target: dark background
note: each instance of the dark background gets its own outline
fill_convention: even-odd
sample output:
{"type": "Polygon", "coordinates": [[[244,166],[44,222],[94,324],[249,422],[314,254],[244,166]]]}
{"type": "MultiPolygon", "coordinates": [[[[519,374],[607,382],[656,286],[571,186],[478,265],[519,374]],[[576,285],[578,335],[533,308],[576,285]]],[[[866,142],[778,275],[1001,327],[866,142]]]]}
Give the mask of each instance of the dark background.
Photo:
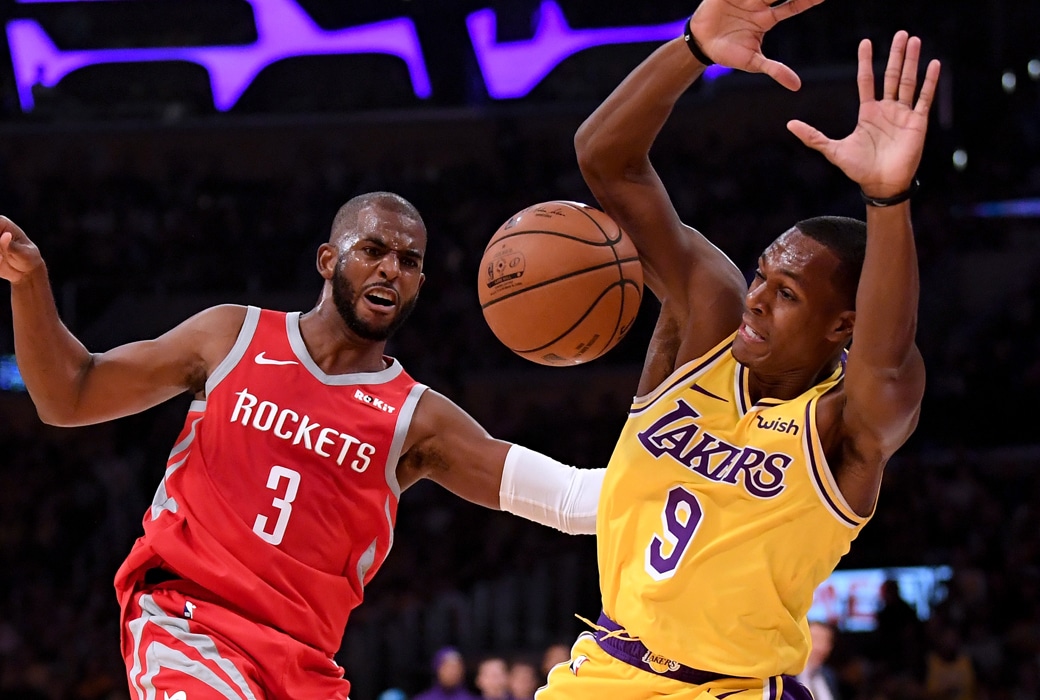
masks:
{"type": "MultiPolygon", "coordinates": [[[[524,361],[499,345],[482,320],[474,289],[480,253],[497,226],[528,204],[551,199],[592,200],[575,166],[572,139],[578,125],[654,44],[596,47],[566,59],[524,99],[489,99],[465,29],[466,14],[488,6],[499,12],[499,42],[531,39],[537,2],[300,1],[299,5],[326,31],[406,15],[415,19],[433,86],[430,100],[415,99],[400,60],[376,55],[301,57],[268,66],[227,113],[214,110],[205,69],[175,62],[95,66],[72,73],[54,88],[38,90],[36,111],[20,111],[6,43],[0,53],[0,210],[24,227],[45,254],[62,317],[92,351],[158,334],[197,310],[221,301],[306,310],[319,294],[313,256],[340,204],[355,194],[384,188],[415,202],[430,229],[426,284],[419,307],[389,348],[419,380],[454,398],[495,434],[581,466],[605,465],[625,416],[656,309],[648,294],[634,331],[605,357],[578,368],[550,369],[524,361]]],[[[847,698],[928,698],[941,659],[967,655],[980,683],[972,698],[1040,698],[1040,487],[1034,399],[1039,382],[1040,220],[1032,216],[980,216],[979,204],[1040,199],[1040,64],[1040,3],[1021,1],[928,3],[829,1],[770,33],[765,52],[793,66],[806,84],[795,94],[757,76],[738,74],[697,85],[681,100],[652,153],[679,212],[750,272],[761,247],[800,218],[820,214],[864,215],[855,186],[785,131],[786,120],[799,117],[838,137],[856,123],[855,54],[859,38],[871,37],[880,56],[901,27],[923,37],[925,55],[944,62],[914,209],[922,279],[919,342],[930,372],[920,427],[889,468],[877,513],[842,567],[944,564],[955,568],[947,598],[921,627],[920,642],[894,660],[877,634],[842,636],[835,657],[847,698]],[[953,165],[958,148],[968,156],[964,168],[953,165]]],[[[188,402],[186,397],[108,425],[71,430],[43,427],[24,393],[0,393],[0,697],[126,698],[111,577],[135,537],[188,402]]],[[[468,504],[430,484],[419,484],[403,496],[394,550],[352,618],[339,659],[355,683],[354,700],[367,700],[392,685],[414,693],[428,682],[428,659],[440,644],[458,644],[472,663],[486,653],[536,652],[583,629],[572,614],[597,615],[594,539],[571,537],[468,504]]],[[[6,18],[36,18],[60,50],[249,43],[257,39],[249,5],[239,0],[128,0],[1,5],[6,18]]],[[[614,3],[560,0],[572,28],[672,23],[693,9],[682,2],[614,3]]],[[[7,303],[0,306],[0,354],[13,352],[7,303]]]]}

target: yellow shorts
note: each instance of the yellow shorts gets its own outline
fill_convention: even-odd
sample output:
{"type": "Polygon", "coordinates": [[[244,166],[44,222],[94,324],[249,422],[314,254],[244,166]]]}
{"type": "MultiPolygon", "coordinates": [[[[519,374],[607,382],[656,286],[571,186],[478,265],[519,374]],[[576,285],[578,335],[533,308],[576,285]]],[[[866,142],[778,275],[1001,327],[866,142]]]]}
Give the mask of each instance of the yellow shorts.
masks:
{"type": "Polygon", "coordinates": [[[572,649],[570,661],[556,666],[549,672],[547,685],[536,692],[534,700],[647,700],[651,698],[673,698],[677,700],[705,700],[721,698],[728,700],[796,700],[811,699],[809,692],[795,680],[787,676],[778,676],[766,679],[735,678],[725,677],[699,685],[671,679],[636,667],[613,657],[602,649],[591,632],[580,634],[572,649]]]}

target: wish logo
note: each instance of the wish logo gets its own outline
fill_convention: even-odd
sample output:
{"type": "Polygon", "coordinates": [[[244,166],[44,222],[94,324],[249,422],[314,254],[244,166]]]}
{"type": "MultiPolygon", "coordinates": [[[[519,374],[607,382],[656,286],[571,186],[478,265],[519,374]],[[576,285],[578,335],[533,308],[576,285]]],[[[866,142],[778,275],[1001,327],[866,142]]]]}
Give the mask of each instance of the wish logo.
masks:
{"type": "MultiPolygon", "coordinates": [[[[6,26],[17,88],[23,112],[34,110],[33,86],[54,87],[69,73],[85,67],[102,64],[170,61],[185,61],[205,67],[210,77],[214,106],[222,112],[231,109],[260,72],[267,66],[286,58],[317,55],[388,54],[405,61],[415,96],[423,100],[431,96],[432,88],[423,51],[413,19],[402,17],[333,31],[322,30],[294,0],[245,0],[253,11],[257,37],[255,44],[207,46],[60,50],[37,21],[23,18],[9,21],[6,26]]],[[[489,96],[496,99],[524,97],[568,56],[591,47],[636,42],[661,42],[681,35],[685,19],[659,25],[572,30],[555,0],[545,0],[539,7],[533,39],[501,42],[496,39],[497,18],[494,9],[481,9],[466,17],[467,28],[489,96]]],[[[704,75],[709,80],[730,69],[712,65],[704,75]]],[[[51,4],[71,0],[16,0],[22,4],[51,4]]],[[[108,2],[113,0],[72,0],[82,2],[108,2]]]]}

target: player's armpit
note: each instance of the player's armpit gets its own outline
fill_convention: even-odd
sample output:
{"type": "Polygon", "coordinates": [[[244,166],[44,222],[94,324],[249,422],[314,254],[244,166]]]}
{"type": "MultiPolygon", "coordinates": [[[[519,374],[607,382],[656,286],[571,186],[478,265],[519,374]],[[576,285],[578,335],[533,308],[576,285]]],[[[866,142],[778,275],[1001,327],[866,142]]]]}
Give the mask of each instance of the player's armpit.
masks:
{"type": "Polygon", "coordinates": [[[422,478],[428,478],[464,499],[491,509],[499,509],[499,489],[503,466],[510,443],[492,438],[477,421],[448,398],[429,388],[422,395],[415,410],[397,469],[398,482],[403,490],[422,478]]]}

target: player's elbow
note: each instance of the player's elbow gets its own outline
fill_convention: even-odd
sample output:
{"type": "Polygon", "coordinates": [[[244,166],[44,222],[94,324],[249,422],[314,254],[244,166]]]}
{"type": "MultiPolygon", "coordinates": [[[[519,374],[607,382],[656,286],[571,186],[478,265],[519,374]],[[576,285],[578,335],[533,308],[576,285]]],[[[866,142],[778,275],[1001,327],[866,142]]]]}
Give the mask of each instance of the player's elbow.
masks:
{"type": "Polygon", "coordinates": [[[47,425],[55,427],[76,427],[81,424],[76,420],[72,411],[55,406],[49,406],[37,404],[36,408],[38,416],[41,422],[47,425]]]}
{"type": "Polygon", "coordinates": [[[608,158],[611,152],[608,141],[602,134],[602,129],[598,128],[594,120],[589,118],[576,131],[574,139],[574,146],[579,168],[586,178],[595,177],[606,169],[609,163],[608,158]]]}

